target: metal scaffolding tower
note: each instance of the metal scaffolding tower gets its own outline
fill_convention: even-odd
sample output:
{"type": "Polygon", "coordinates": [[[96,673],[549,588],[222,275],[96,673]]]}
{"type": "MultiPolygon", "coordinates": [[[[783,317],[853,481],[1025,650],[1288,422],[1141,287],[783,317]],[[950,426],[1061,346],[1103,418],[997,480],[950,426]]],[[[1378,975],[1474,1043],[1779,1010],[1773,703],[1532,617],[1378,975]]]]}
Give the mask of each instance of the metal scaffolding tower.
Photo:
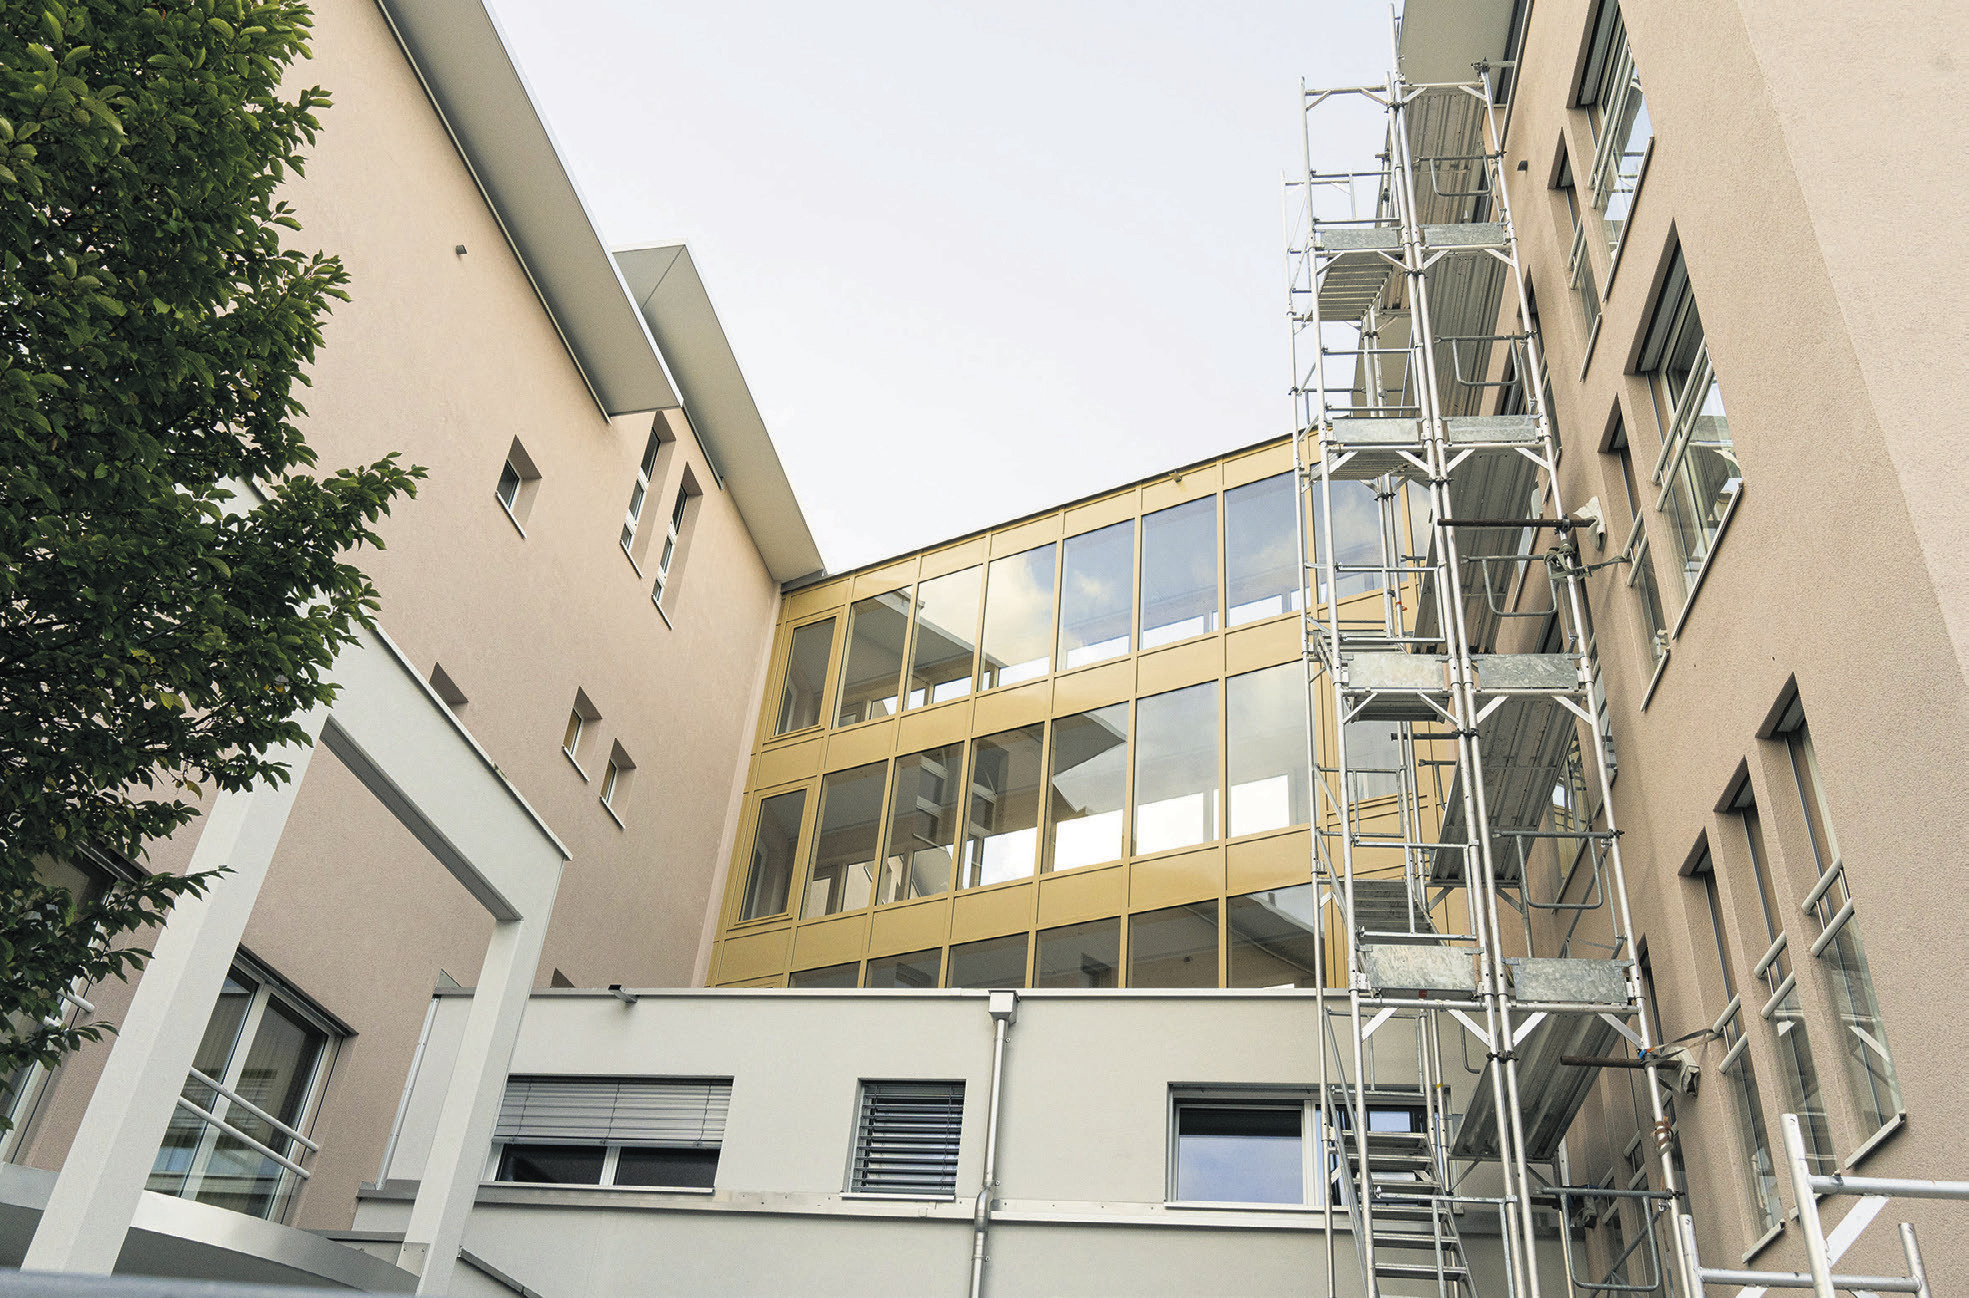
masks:
{"type": "Polygon", "coordinates": [[[1546,406],[1540,348],[1504,185],[1499,116],[1488,68],[1467,84],[1409,84],[1397,61],[1386,84],[1303,91],[1307,172],[1289,186],[1288,268],[1310,754],[1319,788],[1313,866],[1328,964],[1345,982],[1321,998],[1321,1135],[1328,1173],[1327,1292],[1336,1292],[1336,1211],[1348,1216],[1365,1294],[1541,1295],[1541,1254],[1559,1249],[1571,1291],[1644,1293],[1689,1275],[1681,1238],[1664,1215],[1677,1186],[1666,1066],[1650,1033],[1610,798],[1610,760],[1578,550],[1554,473],[1559,450],[1546,406]],[[1603,1066],[1643,1073],[1662,1189],[1567,1185],[1563,1140],[1603,1066]],[[1336,104],[1366,101],[1386,111],[1386,150],[1369,171],[1315,171],[1313,120],[1336,104]],[[1641,1217],[1637,1274],[1578,1275],[1570,1231],[1582,1214],[1621,1206],[1641,1217]],[[1464,1237],[1494,1231],[1503,1248],[1503,1285],[1477,1282],[1464,1237]],[[1374,1054],[1412,1046],[1420,1085],[1377,1086],[1374,1054]],[[1516,304],[1517,327],[1503,328],[1507,300],[1516,304]]]}

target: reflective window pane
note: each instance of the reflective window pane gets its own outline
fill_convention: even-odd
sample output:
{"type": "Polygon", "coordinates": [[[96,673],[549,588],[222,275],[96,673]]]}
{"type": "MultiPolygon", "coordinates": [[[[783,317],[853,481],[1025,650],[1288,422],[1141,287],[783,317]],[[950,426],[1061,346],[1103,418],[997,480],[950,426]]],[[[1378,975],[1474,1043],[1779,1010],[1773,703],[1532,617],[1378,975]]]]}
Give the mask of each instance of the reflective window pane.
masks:
{"type": "Polygon", "coordinates": [[[819,818],[812,854],[812,865],[801,909],[801,919],[863,908],[869,903],[876,865],[885,765],[879,762],[827,775],[822,782],[819,818]]]}
{"type": "Polygon", "coordinates": [[[1134,851],[1139,855],[1212,842],[1218,835],[1217,686],[1210,682],[1142,699],[1137,704],[1135,759],[1134,851]]]}
{"type": "Polygon", "coordinates": [[[1216,499],[1212,496],[1148,515],[1143,520],[1140,645],[1145,649],[1216,630],[1218,601],[1216,499]]]}
{"type": "Polygon", "coordinates": [[[910,671],[904,706],[917,707],[963,697],[970,693],[976,657],[975,640],[982,590],[983,568],[975,567],[920,583],[918,587],[910,671]]]}
{"type": "Polygon", "coordinates": [[[1177,1164],[1175,1196],[1178,1201],[1194,1202],[1299,1204],[1304,1202],[1303,1105],[1210,1104],[1183,1102],[1177,1111],[1177,1164]]]}
{"type": "Polygon", "coordinates": [[[869,988],[935,988],[938,984],[942,953],[940,948],[907,954],[870,958],[862,986],[869,988]]]}
{"type": "MultiPolygon", "coordinates": [[[[1338,592],[1341,598],[1381,589],[1384,562],[1382,509],[1373,483],[1360,481],[1336,481],[1332,483],[1334,546],[1338,568],[1338,592]]],[[[1324,500],[1317,491],[1312,495],[1312,547],[1322,563],[1325,540],[1324,500]]],[[[1321,574],[1323,599],[1325,575],[1321,574]]]]}
{"type": "Polygon", "coordinates": [[[766,798],[761,804],[745,892],[739,915],[741,921],[779,914],[786,911],[806,793],[803,789],[766,798]]]}
{"type": "Polygon", "coordinates": [[[1038,933],[1038,951],[1034,987],[1111,988],[1119,986],[1120,936],[1120,919],[1112,918],[1050,929],[1038,933]]]}
{"type": "Polygon", "coordinates": [[[984,662],[980,688],[989,689],[1042,677],[1051,670],[1055,559],[1055,546],[1051,544],[994,561],[989,565],[983,637],[984,662]]]}
{"type": "Polygon", "coordinates": [[[781,700],[774,733],[784,734],[818,724],[820,719],[822,697],[834,630],[834,619],[829,619],[797,628],[791,640],[781,700]]]}
{"type": "Polygon", "coordinates": [[[1302,664],[1289,663],[1229,678],[1227,685],[1227,733],[1229,833],[1235,836],[1311,823],[1311,786],[1307,767],[1306,692],[1302,664]]]}
{"type": "Polygon", "coordinates": [[[1058,871],[1117,860],[1121,857],[1127,746],[1127,704],[1118,704],[1054,722],[1048,819],[1047,868],[1058,871]]]}
{"type": "Polygon", "coordinates": [[[897,711],[903,649],[908,623],[908,594],[904,591],[895,591],[856,602],[850,612],[847,651],[835,724],[842,725],[892,715],[897,711]]]}
{"type": "Polygon", "coordinates": [[[950,950],[950,960],[946,986],[953,988],[1024,988],[1028,935],[1021,933],[1008,936],[954,946],[950,950]]]}
{"type": "Polygon", "coordinates": [[[816,969],[795,971],[790,976],[788,985],[792,988],[851,988],[857,985],[858,965],[855,961],[816,969]]]}
{"type": "Polygon", "coordinates": [[[881,904],[940,894],[950,887],[960,805],[962,746],[954,744],[896,760],[886,847],[876,901],[881,904]]]}
{"type": "Polygon", "coordinates": [[[1039,838],[1040,792],[1043,781],[1042,758],[1042,727],[1036,724],[974,741],[962,865],[962,886],[973,887],[1027,877],[1034,873],[1039,838]]]}
{"type": "Polygon", "coordinates": [[[1060,602],[1059,664],[1062,671],[1130,653],[1131,646],[1134,533],[1133,519],[1068,539],[1065,544],[1060,602]]]}
{"type": "Polygon", "coordinates": [[[1229,987],[1316,986],[1319,972],[1314,885],[1304,884],[1232,898],[1228,900],[1226,916],[1229,987]]]}
{"type": "Polygon", "coordinates": [[[1300,609],[1301,603],[1298,539],[1294,518],[1295,490],[1290,472],[1234,488],[1225,494],[1225,561],[1227,592],[1227,625],[1234,626],[1300,609]]]}
{"type": "Polygon", "coordinates": [[[1396,795],[1400,793],[1403,762],[1399,732],[1395,723],[1384,721],[1354,721],[1345,725],[1346,758],[1354,799],[1366,799],[1396,795]]]}
{"type": "Polygon", "coordinates": [[[1214,987],[1218,985],[1217,903],[1213,900],[1130,916],[1128,985],[1132,987],[1214,987]]]}

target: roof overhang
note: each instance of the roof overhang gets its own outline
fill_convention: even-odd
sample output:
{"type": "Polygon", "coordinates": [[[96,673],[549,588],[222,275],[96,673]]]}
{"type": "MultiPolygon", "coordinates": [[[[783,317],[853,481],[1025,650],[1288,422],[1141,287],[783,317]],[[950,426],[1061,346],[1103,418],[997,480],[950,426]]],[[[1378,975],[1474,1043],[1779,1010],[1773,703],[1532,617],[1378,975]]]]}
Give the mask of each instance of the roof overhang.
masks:
{"type": "Polygon", "coordinates": [[[647,326],[669,364],[687,416],[708,458],[735,504],[772,576],[783,584],[822,569],[822,559],[740,367],[687,248],[678,244],[618,250],[614,258],[647,326]]]}
{"type": "Polygon", "coordinates": [[[601,409],[610,416],[677,407],[679,399],[658,347],[635,307],[508,49],[497,22],[481,0],[376,0],[450,132],[601,409]]]}
{"type": "Polygon", "coordinates": [[[1400,27],[1399,52],[1402,74],[1409,83],[1461,83],[1477,79],[1472,65],[1481,62],[1496,64],[1506,56],[1515,0],[1405,0],[1400,27]]]}

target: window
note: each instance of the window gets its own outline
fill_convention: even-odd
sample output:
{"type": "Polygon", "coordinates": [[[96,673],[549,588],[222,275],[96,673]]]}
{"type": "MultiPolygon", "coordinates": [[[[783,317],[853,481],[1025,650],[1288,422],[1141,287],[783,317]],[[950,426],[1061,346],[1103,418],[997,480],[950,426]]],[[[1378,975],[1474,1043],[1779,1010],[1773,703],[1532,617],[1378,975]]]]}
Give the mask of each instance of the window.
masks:
{"type": "Polygon", "coordinates": [[[824,776],[821,785],[819,819],[812,850],[812,863],[800,917],[804,919],[864,908],[869,904],[875,874],[886,763],[878,762],[824,776]]]}
{"type": "Polygon", "coordinates": [[[918,584],[910,672],[903,706],[913,708],[964,697],[971,692],[976,656],[977,627],[982,599],[983,568],[975,567],[918,584]]]}
{"type": "Polygon", "coordinates": [[[1753,970],[1763,980],[1769,996],[1759,1011],[1772,1028],[1783,1068],[1789,1110],[1798,1115],[1806,1149],[1815,1173],[1834,1171],[1836,1162],[1814,1059],[1796,987],[1781,910],[1770,872],[1761,819],[1748,782],[1731,804],[1740,817],[1753,870],[1764,934],[1771,944],[1753,970]]]}
{"type": "Polygon", "coordinates": [[[1680,567],[1683,597],[1691,596],[1728,511],[1741,490],[1742,481],[1719,386],[1710,365],[1703,328],[1680,250],[1675,254],[1643,343],[1638,370],[1648,375],[1664,427],[1664,450],[1655,474],[1659,509],[1666,520],[1680,567]]]}
{"type": "Polygon", "coordinates": [[[791,879],[794,871],[806,793],[803,789],[780,794],[764,799],[760,806],[746,885],[738,918],[743,921],[781,914],[786,912],[791,879]]]}
{"type": "Polygon", "coordinates": [[[843,672],[835,724],[839,726],[894,715],[898,709],[902,657],[909,620],[909,598],[906,590],[896,590],[856,602],[850,609],[848,628],[849,644],[843,672]]]}
{"type": "Polygon", "coordinates": [[[1060,670],[1068,670],[1130,653],[1132,645],[1134,525],[1133,519],[1067,539],[1065,545],[1061,581],[1058,657],[1060,670]]]}
{"type": "Polygon", "coordinates": [[[934,948],[913,953],[872,958],[868,961],[862,985],[868,988],[934,988],[938,986],[942,957],[942,950],[934,948]]]}
{"type": "Polygon", "coordinates": [[[1350,796],[1357,801],[1400,794],[1404,764],[1400,734],[1393,724],[1385,721],[1353,721],[1345,724],[1344,731],[1348,776],[1352,786],[1350,796]]]}
{"type": "Polygon", "coordinates": [[[1594,206],[1602,212],[1609,249],[1618,254],[1653,139],[1651,123],[1617,0],[1603,0],[1593,35],[1593,40],[1578,102],[1587,109],[1593,125],[1596,147],[1590,180],[1594,206]]]}
{"type": "Polygon", "coordinates": [[[636,764],[629,756],[619,743],[614,743],[605,770],[599,797],[603,806],[619,819],[636,764]]]}
{"type": "Polygon", "coordinates": [[[1234,488],[1225,493],[1225,550],[1227,625],[1231,627],[1301,609],[1302,596],[1298,534],[1294,514],[1296,494],[1290,472],[1234,488]]]}
{"type": "Polygon", "coordinates": [[[1634,592],[1641,616],[1642,643],[1651,670],[1660,668],[1669,651],[1669,630],[1655,572],[1651,547],[1644,530],[1637,522],[1631,543],[1632,559],[1627,583],[1634,592]]]}
{"type": "Polygon", "coordinates": [[[1729,1083],[1740,1151],[1748,1172],[1746,1186],[1753,1210],[1763,1231],[1773,1230],[1782,1220],[1782,1209],[1766,1126],[1753,1067],[1742,1028],[1744,1017],[1738,992],[1712,862],[1706,847],[1694,872],[1703,886],[1724,993],[1730,998],[1730,1007],[1721,1020],[1721,1039],[1725,1051],[1716,1069],[1729,1083]]]}
{"type": "Polygon", "coordinates": [[[1172,1136],[1168,1196],[1174,1202],[1301,1205],[1318,1202],[1318,1159],[1307,1155],[1317,1147],[1317,1117],[1311,1099],[1233,1092],[1191,1095],[1178,1092],[1172,1096],[1172,1136]]]}
{"type": "Polygon", "coordinates": [[[1134,851],[1145,854],[1197,845],[1218,838],[1218,717],[1216,683],[1207,683],[1140,699],[1137,704],[1133,813],[1134,851]]]}
{"type": "Polygon", "coordinates": [[[1642,494],[1637,484],[1633,461],[1631,446],[1622,423],[1617,418],[1613,432],[1607,443],[1608,453],[1616,455],[1630,523],[1640,517],[1642,494]]]}
{"type": "Polygon", "coordinates": [[[1143,650],[1216,630],[1218,609],[1217,510],[1215,495],[1147,515],[1143,520],[1141,595],[1139,642],[1143,650]]]}
{"type": "Polygon", "coordinates": [[[653,476],[664,441],[659,431],[660,422],[651,430],[639,464],[620,537],[620,545],[634,563],[638,558],[633,545],[647,498],[653,483],[653,476]]]}
{"type": "Polygon", "coordinates": [[[851,1193],[916,1198],[954,1198],[963,1116],[964,1082],[867,1081],[863,1082],[849,1183],[851,1193]]]}
{"type": "Polygon", "coordinates": [[[896,759],[885,848],[876,898],[878,905],[941,894],[949,890],[962,801],[960,776],[963,746],[955,744],[896,759]]]}
{"type": "Polygon", "coordinates": [[[982,690],[1011,685],[1046,675],[1052,668],[1052,629],[1054,604],[1055,546],[1051,544],[991,562],[988,571],[983,639],[982,690]]]}
{"type": "Polygon", "coordinates": [[[514,1077],[509,1079],[494,1134],[494,1179],[503,1182],[671,1189],[711,1189],[714,1183],[729,1106],[731,1079],[514,1077]]]}
{"type": "Polygon", "coordinates": [[[1038,846],[1043,771],[1042,758],[1043,726],[1033,725],[981,738],[973,743],[962,859],[962,886],[974,887],[1028,877],[1034,873],[1038,846]]]}
{"type": "MultiPolygon", "coordinates": [[[[1392,555],[1384,553],[1386,525],[1375,483],[1363,481],[1334,481],[1331,485],[1333,508],[1333,540],[1339,597],[1343,598],[1382,589],[1392,555]]],[[[1316,554],[1322,554],[1326,541],[1324,517],[1326,506],[1321,492],[1312,494],[1311,547],[1316,554]]],[[[1328,598],[1328,592],[1322,587],[1321,598],[1328,598]]]]}
{"type": "Polygon", "coordinates": [[[774,734],[782,735],[818,724],[834,632],[834,618],[796,628],[792,637],[774,734]]]}
{"type": "Polygon", "coordinates": [[[1601,316],[1601,298],[1592,268],[1585,225],[1582,219],[1569,157],[1562,154],[1557,185],[1563,196],[1569,215],[1572,233],[1568,270],[1569,282],[1579,302],[1586,329],[1586,348],[1590,351],[1599,328],[1601,316]]]}
{"type": "Polygon", "coordinates": [[[1023,988],[1026,984],[1028,934],[1018,934],[952,946],[945,986],[953,988],[1023,988]]]}
{"type": "Polygon", "coordinates": [[[513,440],[495,486],[495,498],[514,525],[524,537],[524,527],[538,489],[540,473],[518,438],[513,440]]]}
{"type": "Polygon", "coordinates": [[[652,586],[652,601],[661,607],[667,590],[674,590],[676,576],[679,566],[687,513],[692,496],[686,474],[686,484],[679,487],[669,516],[652,586]]]}
{"type": "Polygon", "coordinates": [[[1809,949],[1825,968],[1834,1022],[1840,1025],[1840,1044],[1856,1109],[1857,1129],[1869,1137],[1895,1119],[1901,1112],[1901,1094],[1879,1003],[1875,994],[1852,895],[1833,827],[1816,751],[1801,707],[1794,697],[1779,729],[1788,749],[1820,883],[1806,912],[1821,932],[1809,949]]]}
{"type": "Polygon", "coordinates": [[[1129,987],[1218,987],[1218,906],[1214,900],[1132,915],[1129,924],[1129,959],[1128,982],[1129,987]]]}
{"type": "Polygon", "coordinates": [[[1311,822],[1311,786],[1308,768],[1306,719],[1307,693],[1302,664],[1289,663],[1232,677],[1227,682],[1227,750],[1229,781],[1228,817],[1230,835],[1239,836],[1311,822]]]}
{"type": "Polygon", "coordinates": [[[1311,883],[1229,898],[1226,913],[1229,987],[1317,986],[1319,982],[1319,952],[1315,889],[1311,883]]]}
{"type": "Polygon", "coordinates": [[[852,988],[857,986],[858,962],[850,962],[820,968],[796,971],[790,975],[789,986],[795,988],[852,988]]]}
{"type": "Polygon", "coordinates": [[[592,732],[601,715],[584,691],[579,688],[565,726],[561,748],[565,755],[586,778],[586,774],[581,761],[586,741],[592,732]]]}
{"type": "Polygon", "coordinates": [[[1053,726],[1048,808],[1047,870],[1060,871],[1119,860],[1123,852],[1123,813],[1127,767],[1128,704],[1121,703],[1056,721],[1053,726]]]}
{"type": "Polygon", "coordinates": [[[305,1176],[301,1169],[315,1149],[304,1133],[314,1116],[340,1031],[277,984],[265,971],[242,960],[226,978],[146,1183],[150,1191],[190,1199],[269,1220],[283,1220],[305,1176]]]}
{"type": "Polygon", "coordinates": [[[1120,922],[1118,917],[1040,931],[1038,935],[1036,968],[1033,982],[1035,987],[1111,988],[1119,986],[1120,942],[1120,922]]]}

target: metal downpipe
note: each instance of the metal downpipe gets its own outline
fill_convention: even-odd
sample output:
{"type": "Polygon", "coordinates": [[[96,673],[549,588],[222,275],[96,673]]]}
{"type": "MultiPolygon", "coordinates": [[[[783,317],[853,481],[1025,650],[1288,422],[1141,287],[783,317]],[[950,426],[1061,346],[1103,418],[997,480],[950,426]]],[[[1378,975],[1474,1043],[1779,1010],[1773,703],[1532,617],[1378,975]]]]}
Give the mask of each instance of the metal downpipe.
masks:
{"type": "Polygon", "coordinates": [[[995,1166],[1001,1105],[1002,1078],[1008,1027],[1017,1017],[1017,993],[1010,991],[993,991],[989,996],[988,1009],[995,1026],[993,1060],[987,1102],[986,1144],[984,1169],[974,1208],[974,1233],[969,1293],[970,1298],[981,1298],[990,1218],[990,1199],[995,1186],[995,1166]]]}

